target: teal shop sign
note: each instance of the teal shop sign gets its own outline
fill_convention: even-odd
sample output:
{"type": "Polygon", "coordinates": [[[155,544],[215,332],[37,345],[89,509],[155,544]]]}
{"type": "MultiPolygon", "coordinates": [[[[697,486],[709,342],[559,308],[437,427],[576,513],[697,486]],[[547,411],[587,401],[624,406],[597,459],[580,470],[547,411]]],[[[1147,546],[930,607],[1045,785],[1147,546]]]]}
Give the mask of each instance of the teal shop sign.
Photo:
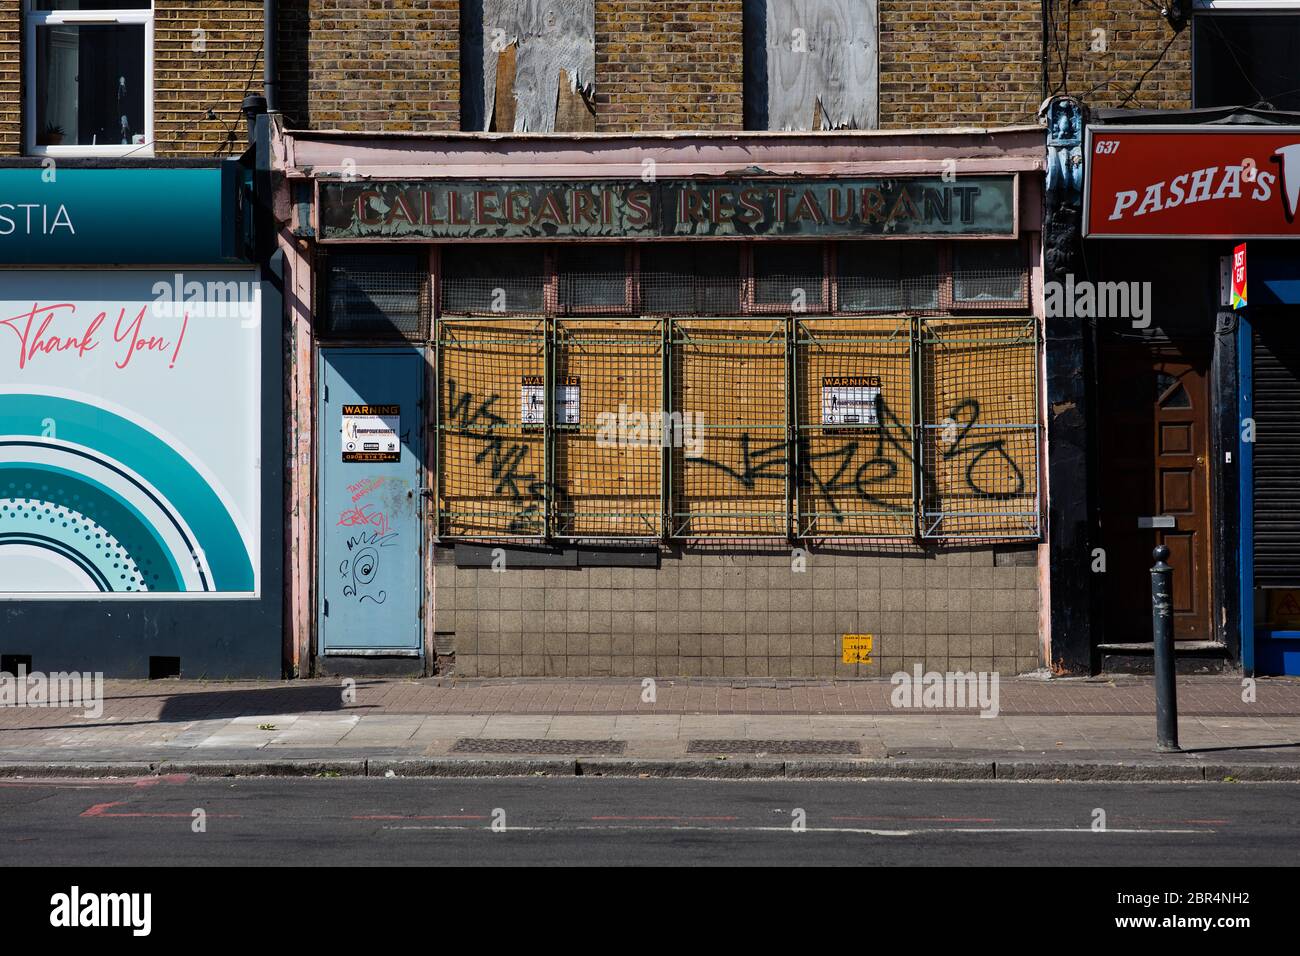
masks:
{"type": "Polygon", "coordinates": [[[236,219],[242,168],[236,161],[224,161],[219,168],[93,168],[43,167],[0,168],[0,265],[157,264],[212,264],[236,261],[236,219]]]}

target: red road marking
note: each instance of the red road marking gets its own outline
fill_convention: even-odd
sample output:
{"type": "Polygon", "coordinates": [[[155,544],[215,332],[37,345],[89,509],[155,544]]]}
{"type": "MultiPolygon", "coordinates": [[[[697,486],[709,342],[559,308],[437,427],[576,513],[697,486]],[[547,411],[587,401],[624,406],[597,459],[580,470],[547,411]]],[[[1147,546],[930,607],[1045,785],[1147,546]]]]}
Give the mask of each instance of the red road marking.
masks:
{"type": "MultiPolygon", "coordinates": [[[[82,813],[79,817],[130,818],[193,818],[193,812],[107,812],[109,808],[126,805],[124,801],[97,803],[82,813]]],[[[206,817],[217,818],[240,818],[239,814],[221,814],[209,813],[206,817]]]]}
{"type": "Polygon", "coordinates": [[[175,785],[184,783],[192,779],[190,774],[174,774],[170,775],[128,778],[29,778],[0,780],[0,787],[56,787],[86,789],[110,786],[127,786],[137,788],[147,788],[163,783],[175,785]]]}

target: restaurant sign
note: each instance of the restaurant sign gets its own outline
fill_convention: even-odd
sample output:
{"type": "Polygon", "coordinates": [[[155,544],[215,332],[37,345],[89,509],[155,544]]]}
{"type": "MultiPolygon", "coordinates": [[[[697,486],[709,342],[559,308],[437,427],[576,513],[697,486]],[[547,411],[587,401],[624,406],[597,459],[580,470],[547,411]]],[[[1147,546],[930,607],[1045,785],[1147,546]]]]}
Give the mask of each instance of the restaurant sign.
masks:
{"type": "Polygon", "coordinates": [[[320,234],[323,240],[392,239],[564,239],[704,237],[717,238],[753,237],[978,236],[1013,238],[1017,236],[1015,175],[950,177],[827,179],[793,178],[627,181],[321,181],[319,187],[320,234]]]}

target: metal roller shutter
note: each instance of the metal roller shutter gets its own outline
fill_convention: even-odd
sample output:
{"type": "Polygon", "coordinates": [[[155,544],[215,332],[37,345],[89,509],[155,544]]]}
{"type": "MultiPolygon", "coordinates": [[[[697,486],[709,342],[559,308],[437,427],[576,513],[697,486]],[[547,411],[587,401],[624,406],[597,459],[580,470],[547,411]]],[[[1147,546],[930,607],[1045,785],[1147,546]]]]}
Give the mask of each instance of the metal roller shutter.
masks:
{"type": "Polygon", "coordinates": [[[1270,325],[1255,330],[1253,363],[1256,440],[1254,452],[1254,553],[1256,586],[1265,587],[1300,587],[1300,332],[1270,325]]]}

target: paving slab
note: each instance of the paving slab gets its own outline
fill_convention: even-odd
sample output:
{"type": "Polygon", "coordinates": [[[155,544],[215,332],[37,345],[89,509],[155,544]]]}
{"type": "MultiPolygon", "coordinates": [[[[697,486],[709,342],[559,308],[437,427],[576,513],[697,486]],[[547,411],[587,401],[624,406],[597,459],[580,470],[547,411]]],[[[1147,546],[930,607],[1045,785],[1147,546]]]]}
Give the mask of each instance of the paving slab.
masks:
{"type": "Polygon", "coordinates": [[[747,765],[758,775],[987,776],[1008,780],[1107,779],[1289,780],[1300,777],[1300,681],[1260,681],[1257,703],[1243,703],[1238,678],[1179,679],[1180,733],[1184,754],[1156,755],[1151,681],[1002,681],[1000,715],[987,719],[972,711],[901,710],[890,707],[888,681],[765,681],[659,680],[656,704],[642,702],[639,679],[357,680],[357,704],[344,707],[335,681],[249,683],[109,681],[100,720],[50,708],[0,708],[0,773],[73,765],[84,773],[142,764],[158,772],[184,765],[203,773],[336,773],[340,775],[393,771],[396,763],[421,774],[562,773],[592,772],[646,775],[737,775],[747,765]],[[626,746],[620,758],[545,758],[551,763],[533,764],[516,754],[462,755],[450,752],[462,738],[621,741],[626,746]],[[815,757],[792,753],[802,741],[855,741],[859,756],[815,757]],[[688,753],[691,740],[722,740],[734,752],[721,760],[688,753]],[[787,756],[746,757],[743,742],[787,756]]]}

